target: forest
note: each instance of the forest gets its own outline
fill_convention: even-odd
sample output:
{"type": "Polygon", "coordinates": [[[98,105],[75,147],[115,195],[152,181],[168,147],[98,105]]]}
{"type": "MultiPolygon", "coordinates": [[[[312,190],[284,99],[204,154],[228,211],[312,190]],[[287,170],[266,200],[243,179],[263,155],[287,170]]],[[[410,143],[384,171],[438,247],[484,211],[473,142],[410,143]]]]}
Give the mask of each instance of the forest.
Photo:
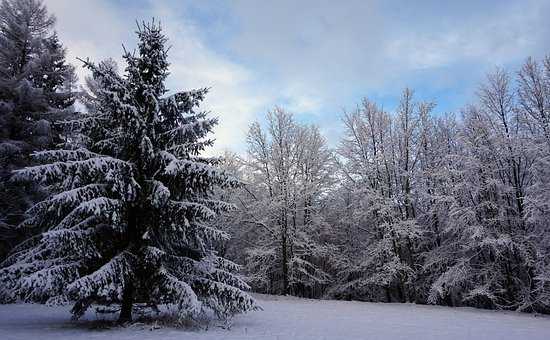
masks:
{"type": "Polygon", "coordinates": [[[0,303],[34,302],[52,305],[70,305],[73,317],[79,319],[91,308],[116,315],[120,323],[131,322],[139,314],[168,304],[176,306],[178,317],[195,319],[208,312],[222,319],[263,308],[249,292],[327,300],[411,303],[550,314],[550,54],[539,60],[526,55],[519,69],[494,68],[479,85],[475,95],[457,112],[440,112],[437,102],[424,100],[411,88],[403,87],[396,110],[384,110],[384,104],[365,96],[353,109],[334,113],[334,121],[344,132],[332,146],[319,126],[304,122],[283,105],[275,106],[247,127],[244,152],[228,150],[214,157],[209,150],[215,142],[214,127],[225,122],[200,106],[216,88],[168,89],[165,82],[170,72],[170,37],[157,19],[135,25],[136,46],[122,49],[123,65],[113,59],[91,60],[84,55],[78,60],[67,60],[67,49],[56,32],[56,20],[41,0],[1,0],[0,11],[0,303]],[[75,68],[85,68],[89,75],[79,80],[75,68]]]}

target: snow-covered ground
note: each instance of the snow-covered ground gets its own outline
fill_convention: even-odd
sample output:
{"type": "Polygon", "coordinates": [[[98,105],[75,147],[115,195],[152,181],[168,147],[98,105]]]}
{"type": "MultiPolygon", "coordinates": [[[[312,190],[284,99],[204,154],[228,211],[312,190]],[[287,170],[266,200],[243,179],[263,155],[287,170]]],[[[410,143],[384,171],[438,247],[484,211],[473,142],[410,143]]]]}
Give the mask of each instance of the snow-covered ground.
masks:
{"type": "Polygon", "coordinates": [[[167,328],[152,330],[138,326],[105,330],[92,330],[86,322],[70,322],[68,308],[52,308],[40,305],[0,305],[0,340],[25,339],[53,340],[104,339],[160,339],[164,340],[177,339],[235,339],[324,340],[333,339],[405,339],[409,340],[418,339],[479,339],[488,340],[493,339],[550,340],[550,317],[507,312],[486,311],[467,308],[452,308],[432,306],[421,306],[409,304],[384,304],[336,301],[325,301],[257,295],[258,299],[264,310],[237,317],[229,331],[213,325],[208,331],[191,331],[167,328]]]}

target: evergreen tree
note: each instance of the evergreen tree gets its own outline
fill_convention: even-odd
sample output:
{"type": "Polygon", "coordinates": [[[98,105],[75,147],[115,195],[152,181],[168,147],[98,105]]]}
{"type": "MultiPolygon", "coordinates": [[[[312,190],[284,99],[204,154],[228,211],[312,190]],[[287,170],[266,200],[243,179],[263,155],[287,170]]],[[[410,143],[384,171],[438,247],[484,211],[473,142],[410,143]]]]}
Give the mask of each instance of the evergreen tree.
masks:
{"type": "Polygon", "coordinates": [[[59,131],[53,123],[65,117],[74,100],[71,85],[75,79],[73,67],[65,63],[65,51],[56,34],[52,32],[55,21],[48,13],[41,1],[33,0],[16,1],[12,0],[4,0],[0,5],[0,162],[2,166],[0,172],[0,194],[2,198],[11,197],[0,201],[0,260],[4,255],[10,246],[21,239],[21,235],[13,228],[24,219],[24,212],[34,203],[44,197],[43,188],[35,184],[20,185],[9,181],[11,171],[32,164],[28,156],[33,151],[49,148],[60,141],[59,131]]]}
{"type": "Polygon", "coordinates": [[[234,272],[238,266],[218,255],[212,249],[215,244],[227,238],[227,234],[206,223],[217,213],[230,208],[229,204],[213,199],[214,188],[236,186],[239,182],[217,167],[218,160],[199,156],[212,141],[204,139],[218,121],[197,108],[207,93],[206,88],[168,95],[164,83],[168,73],[166,39],[159,26],[154,23],[138,27],[138,53],[125,53],[126,71],[121,77],[110,63],[84,63],[92,72],[97,87],[93,97],[96,109],[67,124],[73,130],[79,131],[82,137],[71,139],[63,150],[54,150],[34,153],[34,157],[46,164],[17,171],[16,178],[20,180],[36,180],[55,189],[55,194],[34,206],[23,225],[47,230],[18,246],[6,261],[0,273],[1,283],[0,293],[4,300],[22,299],[28,301],[55,303],[74,302],[73,315],[78,318],[93,304],[121,304],[119,321],[131,321],[134,303],[143,303],[153,307],[159,304],[175,304],[182,316],[192,316],[209,309],[222,318],[255,308],[255,301],[241,290],[248,287],[234,272]]]}

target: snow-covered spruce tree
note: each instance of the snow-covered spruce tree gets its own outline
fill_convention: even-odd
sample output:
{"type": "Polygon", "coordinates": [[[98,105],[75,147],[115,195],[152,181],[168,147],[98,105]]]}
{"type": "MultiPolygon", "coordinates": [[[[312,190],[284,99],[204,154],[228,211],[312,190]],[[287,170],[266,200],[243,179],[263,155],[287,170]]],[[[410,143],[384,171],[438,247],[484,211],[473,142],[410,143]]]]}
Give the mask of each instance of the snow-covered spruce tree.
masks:
{"type": "Polygon", "coordinates": [[[8,249],[23,237],[13,228],[24,219],[24,211],[44,196],[43,188],[35,184],[20,185],[9,181],[11,171],[32,164],[28,156],[32,151],[48,149],[60,141],[59,132],[54,123],[69,114],[74,98],[71,87],[75,77],[73,67],[65,63],[65,51],[53,30],[55,19],[49,15],[41,1],[33,0],[3,0],[0,5],[0,164],[2,164],[0,172],[0,245],[0,259],[4,258],[8,249]]]}
{"type": "Polygon", "coordinates": [[[208,90],[200,89],[166,96],[165,80],[168,74],[166,40],[159,25],[152,23],[138,27],[138,52],[123,54],[128,67],[122,77],[107,63],[95,64],[85,61],[98,85],[96,91],[97,109],[70,123],[71,128],[79,130],[83,137],[75,139],[79,145],[70,144],[63,150],[54,150],[35,153],[34,157],[46,164],[19,170],[15,177],[20,180],[37,180],[55,189],[55,194],[31,208],[30,217],[22,226],[46,229],[44,233],[19,245],[4,263],[0,274],[2,299],[55,303],[74,302],[73,315],[78,318],[93,304],[121,304],[119,322],[132,320],[132,306],[137,303],[149,305],[174,304],[181,316],[193,316],[210,309],[221,318],[256,308],[255,301],[242,290],[248,287],[234,272],[237,268],[235,264],[220,257],[211,249],[213,244],[227,237],[225,233],[207,225],[207,221],[218,212],[229,208],[228,204],[212,199],[213,188],[235,186],[239,182],[216,167],[217,160],[201,157],[200,152],[212,142],[204,138],[218,121],[197,108],[208,90]]]}

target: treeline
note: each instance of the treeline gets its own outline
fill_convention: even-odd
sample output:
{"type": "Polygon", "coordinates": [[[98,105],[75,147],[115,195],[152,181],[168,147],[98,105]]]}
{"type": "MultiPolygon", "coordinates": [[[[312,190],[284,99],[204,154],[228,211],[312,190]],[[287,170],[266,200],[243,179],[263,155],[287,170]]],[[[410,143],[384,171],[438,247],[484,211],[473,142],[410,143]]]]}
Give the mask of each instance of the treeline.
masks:
{"type": "Polygon", "coordinates": [[[365,98],[358,109],[342,115],[345,133],[335,150],[330,150],[317,127],[297,123],[292,115],[279,107],[268,113],[266,127],[252,123],[247,136],[247,155],[228,155],[226,167],[239,175],[246,186],[227,195],[238,208],[220,219],[234,237],[224,251],[244,265],[250,282],[256,291],[320,298],[354,299],[370,301],[409,302],[546,312],[550,310],[550,56],[540,62],[529,58],[514,76],[501,68],[490,74],[477,91],[477,98],[458,115],[436,113],[436,103],[417,101],[411,89],[404,90],[395,112],[386,112],[376,103],[365,98]]]}
{"type": "Polygon", "coordinates": [[[120,305],[120,320],[131,320],[133,307],[156,308],[156,304],[177,303],[181,315],[198,315],[208,307],[223,317],[256,308],[253,300],[240,290],[248,287],[235,272],[240,268],[225,257],[241,264],[248,283],[258,292],[325,298],[426,303],[550,313],[550,56],[540,61],[528,59],[514,75],[500,69],[488,76],[470,105],[456,115],[437,113],[435,103],[418,101],[410,89],[405,90],[394,113],[367,99],[355,110],[340,117],[346,130],[337,148],[330,148],[318,127],[299,123],[292,114],[279,107],[268,113],[266,124],[252,123],[247,134],[247,154],[226,153],[221,172],[218,159],[201,155],[213,142],[207,137],[218,121],[198,109],[208,90],[202,89],[167,95],[164,82],[168,73],[166,38],[156,23],[138,26],[138,52],[124,54],[127,70],[121,75],[113,62],[85,63],[92,74],[77,92],[74,69],[65,59],[65,49],[55,33],[55,21],[40,0],[3,0],[0,6],[0,260],[0,302],[20,300],[76,304],[72,311],[77,318],[93,304],[120,305]],[[87,111],[76,113],[76,99],[87,111]]]}

